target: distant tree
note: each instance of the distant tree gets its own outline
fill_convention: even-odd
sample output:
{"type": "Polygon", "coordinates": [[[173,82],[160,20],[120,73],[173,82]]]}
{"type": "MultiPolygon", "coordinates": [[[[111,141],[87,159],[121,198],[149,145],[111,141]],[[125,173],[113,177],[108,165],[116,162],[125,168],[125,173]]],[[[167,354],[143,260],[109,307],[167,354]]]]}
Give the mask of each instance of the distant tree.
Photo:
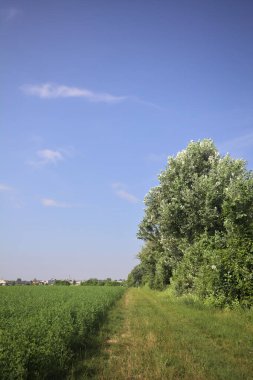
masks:
{"type": "Polygon", "coordinates": [[[82,281],[81,284],[83,286],[123,286],[124,284],[124,282],[115,281],[110,278],[103,280],[92,278],[85,281],[82,281]]]}
{"type": "Polygon", "coordinates": [[[59,286],[59,285],[70,286],[70,282],[66,280],[55,280],[54,285],[59,286]]]}
{"type": "Polygon", "coordinates": [[[127,282],[128,286],[133,287],[137,287],[142,285],[143,283],[144,273],[144,269],[142,265],[140,264],[136,266],[135,266],[128,276],[127,282]]]}

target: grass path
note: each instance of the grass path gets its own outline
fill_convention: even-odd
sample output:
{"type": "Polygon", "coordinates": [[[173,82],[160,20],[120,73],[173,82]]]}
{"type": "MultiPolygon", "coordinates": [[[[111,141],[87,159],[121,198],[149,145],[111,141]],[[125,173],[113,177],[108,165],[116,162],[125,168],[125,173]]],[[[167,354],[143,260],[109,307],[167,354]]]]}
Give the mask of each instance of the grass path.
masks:
{"type": "Polygon", "coordinates": [[[253,331],[252,314],[227,311],[219,311],[200,306],[188,305],[180,301],[169,298],[166,294],[143,289],[129,289],[124,296],[109,314],[107,323],[102,329],[100,337],[100,348],[89,362],[89,366],[94,368],[94,373],[85,378],[109,380],[132,380],[136,379],[149,380],[176,379],[213,380],[222,379],[235,380],[253,380],[253,331]]]}

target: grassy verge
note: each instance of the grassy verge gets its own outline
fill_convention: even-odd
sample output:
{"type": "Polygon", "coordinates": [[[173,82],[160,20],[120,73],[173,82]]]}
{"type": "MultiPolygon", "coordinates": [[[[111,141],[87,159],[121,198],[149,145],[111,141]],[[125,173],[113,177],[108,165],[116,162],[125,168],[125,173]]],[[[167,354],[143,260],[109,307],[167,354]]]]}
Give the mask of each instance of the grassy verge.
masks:
{"type": "Polygon", "coordinates": [[[243,313],[231,311],[222,311],[196,305],[188,305],[181,301],[170,298],[164,293],[155,292],[147,289],[130,289],[111,311],[107,322],[102,329],[95,352],[86,363],[93,372],[82,374],[79,378],[105,379],[109,380],[140,379],[184,379],[205,380],[210,379],[249,380],[253,378],[253,328],[252,313],[243,313]]]}

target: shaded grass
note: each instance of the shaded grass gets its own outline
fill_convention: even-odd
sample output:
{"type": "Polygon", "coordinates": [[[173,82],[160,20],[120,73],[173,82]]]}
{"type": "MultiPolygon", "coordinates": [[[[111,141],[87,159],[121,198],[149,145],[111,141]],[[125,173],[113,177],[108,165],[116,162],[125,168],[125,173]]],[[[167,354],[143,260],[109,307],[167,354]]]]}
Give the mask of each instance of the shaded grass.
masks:
{"type": "Polygon", "coordinates": [[[122,297],[107,313],[105,320],[100,325],[90,338],[88,343],[85,348],[85,350],[81,350],[77,356],[76,354],[76,359],[73,363],[72,368],[67,378],[69,380],[101,379],[101,370],[107,366],[111,353],[110,346],[116,342],[114,338],[123,327],[125,318],[125,311],[123,306],[124,302],[122,297]]]}
{"type": "Polygon", "coordinates": [[[223,311],[199,305],[188,305],[184,302],[170,297],[165,293],[161,293],[145,289],[130,289],[109,313],[108,320],[101,331],[95,355],[91,356],[88,362],[93,371],[89,378],[85,373],[78,378],[111,379],[190,379],[203,380],[210,379],[249,380],[253,378],[253,334],[252,313],[243,313],[232,311],[223,311]]]}

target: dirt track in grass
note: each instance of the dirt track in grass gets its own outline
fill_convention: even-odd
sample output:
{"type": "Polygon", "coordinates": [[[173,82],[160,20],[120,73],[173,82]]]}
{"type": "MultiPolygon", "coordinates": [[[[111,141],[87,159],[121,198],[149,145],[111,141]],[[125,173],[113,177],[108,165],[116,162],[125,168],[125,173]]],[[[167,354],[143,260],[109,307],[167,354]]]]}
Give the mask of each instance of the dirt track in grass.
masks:
{"type": "Polygon", "coordinates": [[[129,289],[118,303],[109,313],[107,322],[102,328],[96,353],[86,362],[90,371],[78,378],[88,378],[110,380],[140,379],[145,380],[180,379],[209,380],[226,379],[251,380],[253,376],[253,334],[252,313],[246,313],[230,311],[221,311],[199,305],[188,305],[181,301],[170,297],[165,293],[156,292],[145,289],[129,289]]]}

